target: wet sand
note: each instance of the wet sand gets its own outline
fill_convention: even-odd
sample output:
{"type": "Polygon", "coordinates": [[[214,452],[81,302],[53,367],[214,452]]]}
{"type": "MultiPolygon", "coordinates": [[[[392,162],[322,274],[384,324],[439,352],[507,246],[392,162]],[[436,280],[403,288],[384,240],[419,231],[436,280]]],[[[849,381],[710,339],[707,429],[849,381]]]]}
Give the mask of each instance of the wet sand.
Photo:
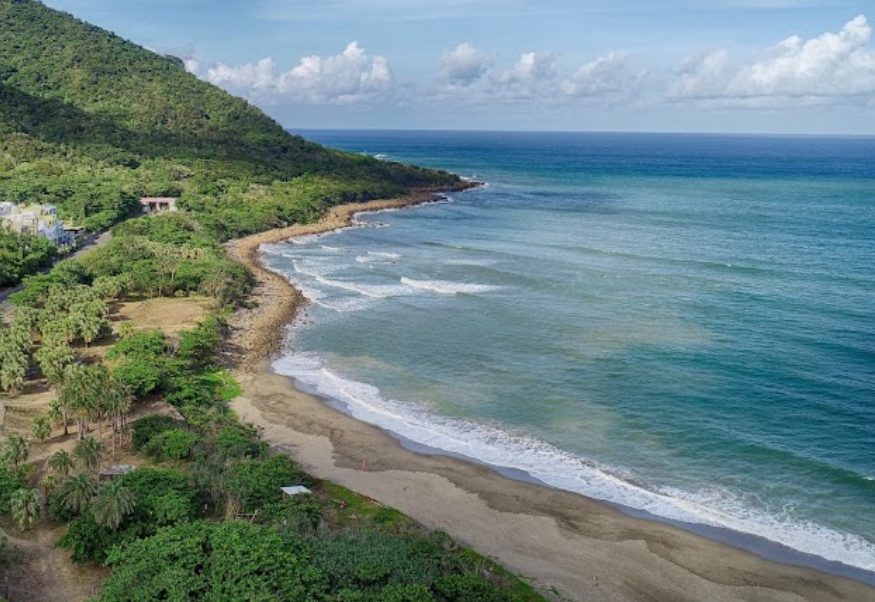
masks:
{"type": "Polygon", "coordinates": [[[304,298],[283,278],[264,269],[258,262],[258,246],[296,236],[332,230],[347,224],[356,212],[404,206],[435,199],[430,194],[335,208],[321,224],[272,231],[228,244],[231,254],[251,267],[259,281],[256,308],[239,312],[232,320],[232,347],[239,367],[237,375],[245,393],[231,404],[242,420],[258,425],[268,443],[293,455],[313,476],[334,481],[398,509],[431,528],[443,530],[461,542],[502,563],[546,593],[555,588],[565,600],[590,601],[718,602],[747,601],[875,602],[875,590],[859,582],[805,568],[784,565],[668,525],[629,516],[606,504],[578,495],[506,478],[485,467],[449,457],[414,453],[381,430],[335,410],[320,399],[297,389],[293,380],[272,372],[267,356],[279,349],[284,332],[304,298]]]}

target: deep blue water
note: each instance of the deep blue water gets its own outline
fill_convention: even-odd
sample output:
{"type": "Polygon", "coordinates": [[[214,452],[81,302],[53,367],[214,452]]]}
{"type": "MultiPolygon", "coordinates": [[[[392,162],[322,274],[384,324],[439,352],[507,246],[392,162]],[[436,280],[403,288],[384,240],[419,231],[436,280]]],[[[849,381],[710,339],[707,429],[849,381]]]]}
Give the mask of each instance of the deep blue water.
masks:
{"type": "Polygon", "coordinates": [[[448,203],[362,216],[360,227],[267,248],[268,264],[290,276],[314,301],[293,332],[293,349],[274,366],[346,405],[351,413],[424,445],[527,473],[546,483],[669,518],[757,535],[824,558],[875,572],[875,138],[436,132],[314,132],[303,135],[331,146],[449,170],[487,182],[486,188],[453,195],[448,203]]]}

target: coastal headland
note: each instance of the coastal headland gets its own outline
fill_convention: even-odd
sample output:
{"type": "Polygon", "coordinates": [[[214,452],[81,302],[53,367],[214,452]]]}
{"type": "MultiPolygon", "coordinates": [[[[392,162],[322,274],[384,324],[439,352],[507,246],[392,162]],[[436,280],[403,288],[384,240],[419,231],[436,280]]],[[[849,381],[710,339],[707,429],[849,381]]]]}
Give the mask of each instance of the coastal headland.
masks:
{"type": "Polygon", "coordinates": [[[272,372],[269,357],[280,349],[288,325],[306,300],[285,278],[265,268],[259,260],[259,246],[348,227],[357,213],[405,207],[440,199],[434,191],[424,191],[407,197],[333,207],[319,223],[269,231],[228,243],[229,253],[251,269],[259,281],[248,309],[239,310],[231,321],[233,331],[228,349],[244,393],[231,404],[242,420],[258,426],[269,445],[293,455],[313,476],[334,481],[402,511],[430,528],[442,530],[461,542],[502,563],[549,594],[564,600],[681,602],[686,601],[875,601],[875,589],[858,581],[772,561],[672,526],[632,517],[608,505],[574,494],[507,478],[486,467],[446,456],[421,454],[408,450],[386,432],[335,410],[319,398],[297,389],[294,380],[272,372]]]}

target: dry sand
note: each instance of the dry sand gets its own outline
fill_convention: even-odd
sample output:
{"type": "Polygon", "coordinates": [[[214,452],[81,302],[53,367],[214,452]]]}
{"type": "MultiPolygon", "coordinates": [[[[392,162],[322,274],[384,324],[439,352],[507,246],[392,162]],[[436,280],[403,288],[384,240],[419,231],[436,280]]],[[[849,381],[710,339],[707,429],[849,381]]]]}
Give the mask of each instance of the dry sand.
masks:
{"type": "Polygon", "coordinates": [[[237,374],[245,393],[232,404],[241,419],[261,427],[265,441],[288,452],[315,476],[334,481],[398,509],[431,528],[440,529],[487,556],[492,557],[545,592],[558,589],[563,599],[581,601],[728,602],[732,601],[819,602],[844,601],[875,602],[875,590],[856,581],[770,561],[674,527],[629,517],[614,508],[578,495],[507,479],[487,468],[448,457],[420,455],[406,449],[384,432],[333,409],[318,398],[295,389],[294,380],[273,373],[265,356],[279,347],[284,329],[304,299],[284,279],[260,267],[257,248],[262,244],[341,227],[355,212],[407,205],[425,200],[419,197],[336,208],[324,223],[269,232],[234,243],[231,252],[252,268],[259,280],[259,307],[236,316],[234,343],[241,371],[237,374]]]}

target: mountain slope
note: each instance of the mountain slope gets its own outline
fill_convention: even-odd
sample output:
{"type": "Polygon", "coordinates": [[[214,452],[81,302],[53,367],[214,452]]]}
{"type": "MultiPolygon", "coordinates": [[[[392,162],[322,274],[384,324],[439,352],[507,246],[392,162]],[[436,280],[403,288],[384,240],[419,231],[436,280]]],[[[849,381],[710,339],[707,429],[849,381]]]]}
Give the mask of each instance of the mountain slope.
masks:
{"type": "Polygon", "coordinates": [[[31,0],[0,0],[0,200],[39,200],[58,203],[64,217],[86,220],[91,228],[104,227],[135,211],[138,195],[172,195],[203,208],[206,196],[232,206],[257,203],[282,194],[325,194],[319,203],[402,193],[413,187],[450,186],[459,181],[450,174],[395,164],[327,149],[286,132],[280,125],[253,106],[187,73],[178,59],[158,55],[113,34],[31,0]],[[308,186],[295,182],[303,176],[308,186]]]}

